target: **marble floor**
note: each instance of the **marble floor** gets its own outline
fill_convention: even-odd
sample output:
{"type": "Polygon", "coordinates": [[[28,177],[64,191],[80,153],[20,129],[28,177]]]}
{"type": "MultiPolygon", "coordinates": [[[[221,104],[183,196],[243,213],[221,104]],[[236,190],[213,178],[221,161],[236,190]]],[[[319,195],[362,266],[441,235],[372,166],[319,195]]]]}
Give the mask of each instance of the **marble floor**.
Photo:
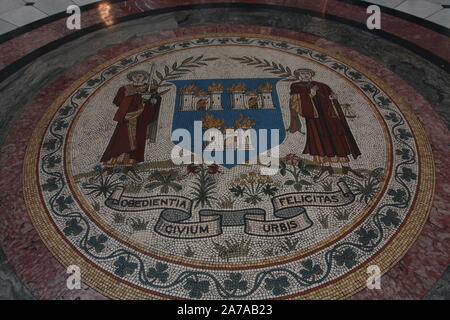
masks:
{"type": "MultiPolygon", "coordinates": [[[[102,0],[8,0],[4,0],[0,9],[0,34],[6,33],[17,28],[56,14],[64,12],[71,5],[91,7],[98,4],[102,0]]],[[[448,18],[450,10],[450,1],[446,0],[372,0],[365,3],[372,3],[387,8],[391,8],[398,11],[422,18],[426,20],[446,27],[450,27],[450,22],[448,18]]],[[[143,1],[141,8],[146,9],[152,1],[143,1]]]]}
{"type": "Polygon", "coordinates": [[[160,0],[3,0],[0,5],[0,158],[3,165],[0,170],[0,300],[85,299],[405,299],[448,300],[450,296],[450,184],[450,107],[450,2],[445,0],[416,1],[298,0],[246,0],[240,1],[160,0]],[[226,137],[225,129],[276,130],[278,139],[265,148],[257,135],[237,143],[239,136],[226,137]],[[193,162],[176,162],[173,155],[176,128],[194,135],[194,145],[182,147],[193,162]],[[212,146],[201,141],[196,150],[194,122],[214,131],[222,139],[213,155],[204,153],[212,146]],[[66,8],[72,4],[81,7],[81,29],[68,30],[66,8]],[[366,25],[368,5],[381,7],[381,29],[369,30],[366,25]],[[241,145],[245,160],[226,162],[217,155],[238,154],[241,145]],[[372,271],[379,274],[379,290],[372,275],[372,271]],[[269,160],[262,155],[270,148],[269,160]]]}

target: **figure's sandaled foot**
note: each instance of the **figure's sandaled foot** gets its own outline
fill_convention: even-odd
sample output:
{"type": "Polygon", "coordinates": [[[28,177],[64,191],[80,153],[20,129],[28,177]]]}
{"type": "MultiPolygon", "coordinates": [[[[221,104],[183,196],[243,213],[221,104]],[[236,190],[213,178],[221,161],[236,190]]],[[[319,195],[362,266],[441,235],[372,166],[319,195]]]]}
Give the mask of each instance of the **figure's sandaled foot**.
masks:
{"type": "Polygon", "coordinates": [[[325,179],[328,177],[333,175],[333,170],[331,166],[322,166],[321,169],[320,173],[313,178],[314,182],[317,182],[325,179]]]}
{"type": "Polygon", "coordinates": [[[107,167],[103,169],[106,171],[107,175],[112,175],[114,172],[114,168],[112,167],[107,167]]]}
{"type": "Polygon", "coordinates": [[[136,172],[134,167],[127,167],[123,169],[123,174],[125,174],[127,175],[134,180],[137,181],[141,180],[141,178],[136,172]]]}
{"type": "Polygon", "coordinates": [[[342,169],[343,174],[349,175],[355,178],[364,179],[364,176],[358,172],[349,167],[345,167],[345,165],[342,169]]]}
{"type": "Polygon", "coordinates": [[[122,174],[127,175],[130,171],[132,168],[130,167],[124,167],[122,170],[122,174]]]}
{"type": "Polygon", "coordinates": [[[129,171],[129,173],[130,173],[136,177],[139,177],[137,173],[138,172],[136,172],[134,167],[131,167],[129,171]]]}
{"type": "Polygon", "coordinates": [[[350,168],[349,173],[352,175],[358,178],[363,179],[365,178],[364,175],[363,175],[360,173],[352,169],[351,170],[350,168]]]}

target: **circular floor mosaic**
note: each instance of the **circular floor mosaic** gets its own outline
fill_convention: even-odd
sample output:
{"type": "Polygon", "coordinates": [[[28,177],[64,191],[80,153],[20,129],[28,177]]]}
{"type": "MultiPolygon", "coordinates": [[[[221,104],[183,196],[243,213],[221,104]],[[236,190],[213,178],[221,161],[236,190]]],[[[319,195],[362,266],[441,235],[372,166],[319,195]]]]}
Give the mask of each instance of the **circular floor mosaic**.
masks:
{"type": "Polygon", "coordinates": [[[362,68],[312,45],[291,40],[258,35],[212,34],[155,43],[125,54],[86,75],[55,101],[35,131],[28,149],[24,169],[25,196],[31,219],[47,246],[63,264],[80,266],[83,280],[104,294],[114,298],[262,299],[270,298],[344,298],[365,287],[368,267],[375,264],[383,273],[401,258],[420,232],[430,208],[434,186],[434,174],[430,147],[417,120],[389,88],[362,68]]]}

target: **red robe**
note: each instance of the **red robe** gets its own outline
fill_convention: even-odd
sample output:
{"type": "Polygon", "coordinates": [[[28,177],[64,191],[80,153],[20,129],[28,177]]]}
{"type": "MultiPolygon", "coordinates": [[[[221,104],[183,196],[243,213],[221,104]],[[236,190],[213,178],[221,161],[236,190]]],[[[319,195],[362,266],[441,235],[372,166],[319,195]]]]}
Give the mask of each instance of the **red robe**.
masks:
{"type": "Polygon", "coordinates": [[[113,120],[117,122],[116,128],[102,157],[101,162],[105,163],[113,158],[117,158],[122,154],[128,154],[129,158],[135,160],[136,163],[144,161],[144,157],[148,125],[153,121],[157,120],[159,112],[161,100],[160,96],[156,97],[157,101],[154,105],[149,102],[143,103],[142,94],[147,90],[147,85],[138,86],[126,85],[119,89],[113,102],[118,108],[113,120]],[[134,112],[138,111],[143,108],[142,113],[137,117],[136,124],[136,132],[135,139],[132,143],[130,140],[129,127],[130,123],[125,117],[134,112]]]}
{"type": "Polygon", "coordinates": [[[332,90],[326,84],[318,82],[313,81],[309,82],[297,82],[292,84],[290,88],[291,97],[295,94],[300,101],[299,110],[300,114],[291,108],[291,123],[289,131],[293,133],[300,127],[299,116],[305,117],[306,121],[307,141],[303,153],[314,156],[327,157],[344,157],[351,155],[356,159],[361,153],[349,127],[340,105],[336,99],[331,99],[332,90]],[[318,87],[315,97],[310,97],[311,88],[315,86],[318,87]]]}

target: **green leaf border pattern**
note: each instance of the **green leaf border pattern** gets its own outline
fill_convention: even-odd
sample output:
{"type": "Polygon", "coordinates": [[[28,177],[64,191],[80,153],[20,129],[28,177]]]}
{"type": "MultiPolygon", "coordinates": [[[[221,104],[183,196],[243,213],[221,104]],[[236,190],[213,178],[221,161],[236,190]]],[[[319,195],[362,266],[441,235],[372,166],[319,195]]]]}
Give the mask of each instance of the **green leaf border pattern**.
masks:
{"type": "MultiPolygon", "coordinates": [[[[150,289],[163,291],[177,287],[189,298],[189,292],[186,288],[188,282],[191,294],[198,298],[208,291],[215,296],[228,299],[233,298],[248,298],[259,292],[268,292],[273,295],[289,293],[285,290],[293,283],[306,288],[325,282],[335,268],[343,268],[335,263],[346,260],[345,266],[352,268],[349,258],[349,253],[353,253],[360,263],[363,256],[373,251],[384,241],[387,232],[393,234],[393,228],[383,223],[382,219],[389,210],[406,209],[411,202],[412,192],[402,177],[403,169],[417,163],[415,146],[405,138],[406,122],[401,113],[395,109],[394,105],[384,93],[364,76],[342,62],[307,48],[278,41],[254,38],[238,37],[221,37],[217,38],[202,38],[194,40],[185,40],[151,49],[122,60],[103,70],[100,74],[93,77],[73,93],[64,105],[64,112],[57,113],[48,129],[44,143],[50,147],[43,153],[40,163],[41,184],[51,181],[53,187],[43,191],[49,195],[48,206],[59,226],[66,226],[66,222],[71,221],[72,226],[77,225],[83,230],[78,233],[72,232],[69,239],[86,255],[100,264],[117,265],[118,261],[128,267],[123,275],[125,279],[150,289]],[[220,280],[211,272],[194,269],[182,271],[164,283],[157,277],[148,277],[148,270],[155,267],[159,261],[155,259],[153,263],[148,263],[137,253],[124,248],[104,249],[100,254],[88,243],[92,236],[101,236],[81,211],[73,210],[69,200],[62,210],[58,206],[58,199],[66,199],[70,196],[60,162],[51,167],[47,166],[52,157],[61,156],[65,137],[69,123],[79,108],[92,92],[116,74],[159,54],[189,47],[205,46],[212,44],[241,44],[262,46],[295,53],[321,63],[340,73],[364,90],[365,94],[377,105],[382,114],[395,115],[393,120],[386,119],[386,123],[391,123],[390,132],[399,149],[408,149],[410,156],[406,158],[394,153],[394,157],[399,161],[394,170],[396,188],[402,190],[405,195],[401,200],[383,204],[372,214],[371,222],[363,227],[376,230],[376,237],[366,244],[359,243],[355,234],[355,241],[344,240],[337,243],[323,254],[313,258],[314,262],[323,272],[317,277],[304,277],[299,269],[294,271],[288,268],[280,267],[259,271],[252,280],[243,278],[248,285],[239,287],[243,290],[227,290],[228,286],[224,284],[225,279],[220,280]],[[196,288],[197,282],[202,284],[201,290],[196,288]]],[[[166,67],[156,73],[158,86],[168,86],[167,81],[182,76],[194,68],[201,67],[213,58],[199,57],[166,67]]],[[[291,69],[276,62],[262,60],[255,57],[232,57],[236,60],[246,64],[264,68],[269,73],[275,74],[287,81],[295,80],[291,69]]],[[[167,273],[171,273],[171,268],[167,268],[167,273]]],[[[113,241],[108,238],[105,243],[113,241]]]]}

